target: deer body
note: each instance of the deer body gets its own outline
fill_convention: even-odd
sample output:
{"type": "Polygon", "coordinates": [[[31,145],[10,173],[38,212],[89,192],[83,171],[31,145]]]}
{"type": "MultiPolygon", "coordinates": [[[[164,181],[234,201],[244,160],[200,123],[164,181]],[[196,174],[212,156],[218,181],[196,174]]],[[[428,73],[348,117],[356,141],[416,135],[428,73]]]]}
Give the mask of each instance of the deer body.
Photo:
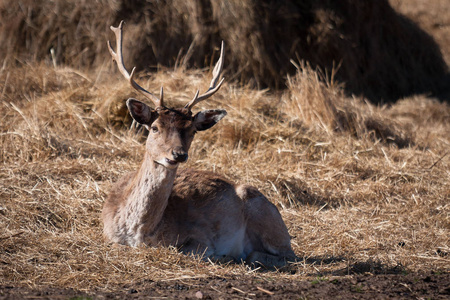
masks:
{"type": "Polygon", "coordinates": [[[217,174],[187,169],[178,169],[179,164],[187,160],[190,146],[196,132],[206,130],[212,127],[226,115],[225,110],[206,110],[193,115],[190,109],[197,103],[209,97],[218,90],[223,81],[217,84],[223,63],[223,45],[221,56],[214,70],[210,89],[204,94],[198,95],[182,109],[167,108],[163,105],[162,90],[160,100],[133,81],[134,68],[130,76],[123,65],[121,50],[122,22],[119,28],[112,28],[116,34],[118,49],[117,54],[110,46],[110,51],[123,75],[129,80],[132,86],[151,99],[157,108],[153,109],[134,99],[129,99],[126,104],[134,120],[148,128],[149,132],[143,161],[139,169],[122,177],[113,187],[103,207],[102,215],[104,226],[104,233],[107,239],[113,242],[134,246],[143,244],[153,246],[174,246],[186,253],[200,255],[205,258],[221,259],[226,258],[237,261],[244,260],[250,263],[259,263],[267,267],[279,267],[294,259],[295,255],[290,246],[290,236],[277,208],[262,194],[255,188],[243,185],[235,185],[217,174]]]}
{"type": "MultiPolygon", "coordinates": [[[[115,242],[136,246],[142,244],[154,246],[174,246],[187,253],[198,253],[206,257],[215,256],[229,256],[239,259],[245,259],[247,255],[244,251],[245,229],[244,203],[239,199],[232,184],[214,174],[205,172],[198,172],[188,169],[183,169],[175,174],[176,170],[170,170],[168,178],[173,180],[166,185],[174,188],[167,194],[163,191],[165,197],[157,193],[161,192],[159,188],[145,190],[143,197],[129,198],[127,202],[115,203],[110,206],[105,205],[104,211],[104,219],[113,221],[105,227],[105,234],[115,242]],[[105,215],[112,212],[111,217],[105,215]]],[[[110,199],[120,195],[123,190],[120,182],[111,193],[110,199]]],[[[138,172],[126,175],[123,180],[129,184],[132,182],[130,178],[137,176],[138,172]]]]}

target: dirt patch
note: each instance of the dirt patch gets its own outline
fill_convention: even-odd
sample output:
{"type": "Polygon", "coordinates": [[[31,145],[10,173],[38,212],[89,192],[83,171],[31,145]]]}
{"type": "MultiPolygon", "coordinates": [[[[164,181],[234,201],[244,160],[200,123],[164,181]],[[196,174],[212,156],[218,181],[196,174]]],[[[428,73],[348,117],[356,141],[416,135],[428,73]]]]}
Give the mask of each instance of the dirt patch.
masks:
{"type": "Polygon", "coordinates": [[[392,275],[371,275],[371,274],[330,278],[320,277],[305,281],[278,280],[275,272],[272,280],[250,279],[246,280],[240,277],[225,278],[217,277],[160,282],[154,282],[150,280],[146,280],[132,284],[123,285],[115,292],[105,292],[100,290],[85,292],[68,289],[45,287],[35,289],[24,287],[18,287],[0,286],[0,299],[19,299],[28,298],[51,299],[59,298],[82,299],[146,299],[150,297],[155,298],[214,299],[237,299],[241,298],[252,299],[268,298],[277,299],[322,299],[331,297],[335,299],[367,299],[406,298],[447,299],[450,295],[450,273],[444,273],[392,275]]]}

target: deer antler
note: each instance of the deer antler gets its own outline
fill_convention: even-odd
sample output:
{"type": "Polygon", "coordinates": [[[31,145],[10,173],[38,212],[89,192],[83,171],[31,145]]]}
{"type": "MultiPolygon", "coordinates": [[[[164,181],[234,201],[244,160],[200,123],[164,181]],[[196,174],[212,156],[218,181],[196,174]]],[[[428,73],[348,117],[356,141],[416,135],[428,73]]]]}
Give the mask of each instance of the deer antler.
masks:
{"type": "Polygon", "coordinates": [[[136,67],[133,68],[130,75],[127,70],[125,66],[123,61],[122,48],[122,35],[123,21],[121,21],[118,27],[110,27],[114,33],[116,37],[116,45],[117,49],[115,52],[113,49],[110,42],[108,40],[108,47],[111,55],[114,61],[116,61],[119,70],[126,80],[130,82],[131,86],[143,95],[151,100],[155,105],[155,107],[159,107],[163,106],[163,91],[161,86],[161,98],[156,97],[155,95],[141,87],[140,85],[135,82],[133,78],[134,78],[135,72],[136,67]]]}
{"type": "Polygon", "coordinates": [[[190,112],[191,108],[201,101],[205,100],[210,97],[218,91],[222,84],[224,80],[224,78],[218,83],[219,78],[223,68],[224,58],[224,42],[222,41],[221,47],[221,51],[219,59],[216,64],[213,70],[213,78],[210,84],[210,86],[208,90],[203,94],[199,96],[199,91],[198,89],[194,97],[190,102],[185,105],[185,109],[186,107],[190,112]]]}

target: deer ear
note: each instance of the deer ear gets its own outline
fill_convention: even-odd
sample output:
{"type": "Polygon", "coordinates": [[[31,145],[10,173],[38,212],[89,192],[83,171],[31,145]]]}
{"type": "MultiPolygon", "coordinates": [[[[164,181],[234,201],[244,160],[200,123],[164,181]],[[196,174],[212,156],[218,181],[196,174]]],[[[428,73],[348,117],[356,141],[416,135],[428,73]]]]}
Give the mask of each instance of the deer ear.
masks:
{"type": "Polygon", "coordinates": [[[198,113],[194,116],[194,124],[196,128],[197,131],[201,131],[206,130],[212,127],[213,126],[224,117],[228,114],[225,110],[205,110],[198,113]]]}
{"type": "Polygon", "coordinates": [[[132,98],[131,98],[127,100],[126,104],[128,108],[133,119],[139,123],[143,125],[151,125],[158,116],[158,113],[152,109],[144,103],[132,98]]]}

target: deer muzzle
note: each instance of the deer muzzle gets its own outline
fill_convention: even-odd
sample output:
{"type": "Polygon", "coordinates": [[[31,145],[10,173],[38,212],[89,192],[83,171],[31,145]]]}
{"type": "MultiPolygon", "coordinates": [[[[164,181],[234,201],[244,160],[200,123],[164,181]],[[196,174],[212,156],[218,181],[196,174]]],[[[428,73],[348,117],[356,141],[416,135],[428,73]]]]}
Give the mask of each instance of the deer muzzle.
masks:
{"type": "Polygon", "coordinates": [[[181,149],[174,149],[172,152],[172,154],[174,161],[181,163],[186,162],[188,158],[188,153],[185,151],[181,149]]]}

